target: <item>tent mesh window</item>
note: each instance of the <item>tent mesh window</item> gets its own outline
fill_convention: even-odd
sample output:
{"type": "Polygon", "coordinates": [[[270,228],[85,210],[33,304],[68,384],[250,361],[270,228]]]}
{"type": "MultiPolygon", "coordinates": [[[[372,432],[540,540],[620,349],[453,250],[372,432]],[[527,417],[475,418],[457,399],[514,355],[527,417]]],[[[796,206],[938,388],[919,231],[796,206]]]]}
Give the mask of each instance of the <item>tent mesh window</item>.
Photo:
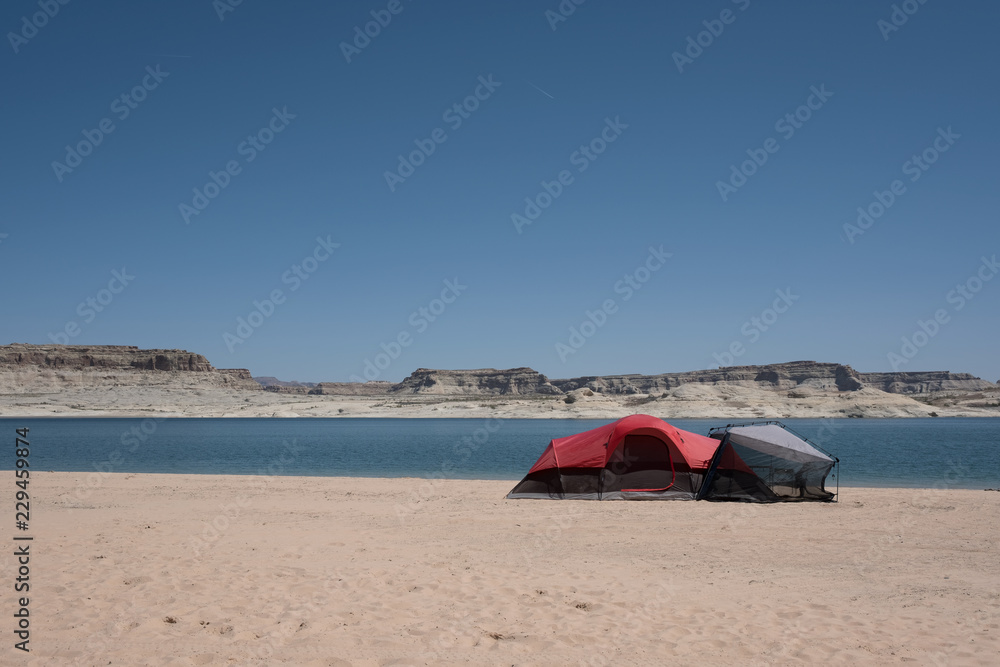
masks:
{"type": "Polygon", "coordinates": [[[808,462],[802,463],[763,453],[731,442],[730,445],[740,457],[776,496],[784,499],[814,497],[827,495],[823,488],[823,483],[830,466],[821,466],[816,462],[808,462]]]}
{"type": "Polygon", "coordinates": [[[760,477],[750,472],[729,469],[723,470],[719,469],[711,476],[707,489],[703,491],[701,497],[708,500],[734,500],[752,502],[776,502],[782,499],[770,489],[760,477]]]}
{"type": "Polygon", "coordinates": [[[565,468],[563,469],[551,469],[531,473],[514,488],[511,493],[527,497],[562,499],[594,499],[598,498],[600,481],[598,471],[594,469],[582,468],[565,468]]]}
{"type": "Polygon", "coordinates": [[[575,497],[593,497],[597,495],[599,490],[599,476],[594,469],[578,468],[561,469],[559,476],[562,497],[571,499],[575,497]]]}

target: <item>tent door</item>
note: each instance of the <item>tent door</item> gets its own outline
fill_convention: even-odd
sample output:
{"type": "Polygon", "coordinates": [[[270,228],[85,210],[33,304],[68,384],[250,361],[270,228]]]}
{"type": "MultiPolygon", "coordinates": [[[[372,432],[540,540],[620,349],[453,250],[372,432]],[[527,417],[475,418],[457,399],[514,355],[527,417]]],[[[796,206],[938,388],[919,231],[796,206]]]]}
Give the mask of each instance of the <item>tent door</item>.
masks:
{"type": "Polygon", "coordinates": [[[646,435],[626,436],[620,450],[621,460],[617,462],[618,470],[611,469],[619,475],[622,492],[658,492],[668,490],[674,483],[676,475],[667,444],[658,438],[646,435]]]}

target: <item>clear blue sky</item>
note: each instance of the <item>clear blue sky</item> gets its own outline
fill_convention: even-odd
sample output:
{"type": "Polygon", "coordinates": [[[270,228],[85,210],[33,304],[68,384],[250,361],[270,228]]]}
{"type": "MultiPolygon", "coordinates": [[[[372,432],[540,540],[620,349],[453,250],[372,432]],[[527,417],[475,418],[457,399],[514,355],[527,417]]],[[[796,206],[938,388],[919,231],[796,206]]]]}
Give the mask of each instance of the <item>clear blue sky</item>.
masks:
{"type": "Polygon", "coordinates": [[[0,70],[4,94],[0,259],[4,284],[0,342],[46,343],[70,326],[72,343],[181,348],[204,354],[218,367],[248,367],[254,374],[315,381],[348,380],[402,333],[406,345],[377,376],[396,381],[418,367],[465,368],[530,366],[553,377],[716,367],[735,343],[734,365],[809,359],[846,363],[865,371],[900,369],[968,371],[993,381],[999,379],[1000,279],[976,282],[998,270],[980,261],[1000,252],[998,224],[1000,4],[929,0],[892,31],[892,2],[714,1],[683,3],[589,0],[557,22],[558,0],[493,2],[403,0],[390,15],[387,2],[246,1],[224,13],[211,2],[71,2],[44,18],[36,0],[10,0],[0,9],[0,70]],[[240,343],[226,338],[275,289],[285,300],[240,343]],[[860,234],[844,229],[897,180],[901,195],[860,234]],[[564,170],[562,191],[529,226],[511,221],[564,170]],[[236,174],[197,215],[181,213],[208,182],[232,161],[236,174]],[[435,150],[391,189],[386,177],[418,140],[435,150]],[[318,237],[338,245],[304,282],[289,271],[316,250],[318,237]],[[344,48],[374,13],[389,23],[345,57],[344,48]],[[609,299],[612,311],[584,339],[570,335],[609,299]],[[749,152],[768,160],[744,181],[730,178],[749,152]],[[101,142],[77,163],[65,147],[88,146],[85,131],[101,142]],[[934,164],[906,164],[929,148],[934,164]],[[456,278],[458,296],[434,303],[456,278]],[[792,305],[768,311],[786,288],[792,305]],[[648,280],[630,295],[624,276],[648,280]],[[444,113],[470,96],[471,111],[444,113]],[[433,322],[418,313],[421,306],[440,313],[433,322]],[[789,112],[809,119],[777,125],[789,112]],[[128,285],[110,281],[124,266],[128,285]],[[648,259],[661,244],[669,259],[648,259]],[[722,194],[719,181],[740,184],[722,194]]]}

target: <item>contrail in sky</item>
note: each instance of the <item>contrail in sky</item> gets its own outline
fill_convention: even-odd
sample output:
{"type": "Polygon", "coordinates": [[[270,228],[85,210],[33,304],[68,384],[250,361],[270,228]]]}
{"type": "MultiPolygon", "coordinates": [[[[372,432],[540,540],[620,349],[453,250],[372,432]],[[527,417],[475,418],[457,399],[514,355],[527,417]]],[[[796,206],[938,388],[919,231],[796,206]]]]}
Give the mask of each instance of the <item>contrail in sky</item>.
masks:
{"type": "Polygon", "coordinates": [[[526,80],[527,83],[537,90],[551,99],[555,99],[554,97],[534,84],[529,81],[526,80]]]}

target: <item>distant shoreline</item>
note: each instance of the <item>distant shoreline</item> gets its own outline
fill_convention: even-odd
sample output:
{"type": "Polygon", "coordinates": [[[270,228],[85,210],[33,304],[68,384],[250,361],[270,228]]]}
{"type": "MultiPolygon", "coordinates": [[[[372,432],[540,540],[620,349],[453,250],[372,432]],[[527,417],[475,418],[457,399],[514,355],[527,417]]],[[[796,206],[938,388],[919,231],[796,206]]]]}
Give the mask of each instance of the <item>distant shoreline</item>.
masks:
{"type": "MultiPolygon", "coordinates": [[[[483,415],[451,415],[447,416],[429,415],[300,415],[292,417],[256,416],[237,415],[227,416],[203,415],[124,414],[109,413],[96,415],[48,414],[0,414],[0,420],[37,419],[207,419],[234,420],[319,420],[323,419],[336,420],[354,419],[361,420],[397,419],[439,419],[443,420],[462,419],[472,420],[483,419],[483,415]]],[[[990,420],[1000,418],[999,415],[948,415],[935,417],[925,416],[875,416],[849,417],[845,416],[825,417],[765,417],[749,418],[726,416],[664,417],[664,419],[701,420],[708,421],[762,421],[821,420],[832,419],[857,421],[887,419],[910,420],[922,419],[935,420],[964,419],[979,419],[990,420]]],[[[618,417],[572,416],[557,415],[543,416],[495,416],[491,418],[503,420],[568,420],[575,421],[612,420],[618,417]]]]}
{"type": "Polygon", "coordinates": [[[734,386],[685,386],[666,396],[622,396],[580,392],[570,400],[562,396],[446,396],[424,395],[388,397],[284,394],[266,391],[163,385],[136,387],[92,387],[75,385],[34,392],[0,394],[0,416],[23,418],[346,418],[579,419],[613,420],[633,414],[649,414],[665,419],[705,419],[739,421],[781,419],[937,418],[958,417],[1000,417],[994,400],[942,397],[929,404],[907,396],[868,389],[842,393],[831,392],[801,397],[789,396],[789,392],[734,386]]]}
{"type": "Polygon", "coordinates": [[[861,373],[844,364],[801,361],[755,366],[736,366],[679,373],[607,375],[554,380],[530,368],[454,370],[417,369],[401,382],[321,383],[314,386],[292,386],[270,377],[254,379],[248,369],[216,369],[204,356],[181,350],[143,350],[128,346],[0,345],[0,414],[24,417],[82,417],[115,418],[173,417],[297,417],[595,419],[611,420],[643,412],[667,419],[714,419],[723,420],[948,417],[1000,416],[1000,386],[965,373],[945,371],[885,373],[861,373]]]}

